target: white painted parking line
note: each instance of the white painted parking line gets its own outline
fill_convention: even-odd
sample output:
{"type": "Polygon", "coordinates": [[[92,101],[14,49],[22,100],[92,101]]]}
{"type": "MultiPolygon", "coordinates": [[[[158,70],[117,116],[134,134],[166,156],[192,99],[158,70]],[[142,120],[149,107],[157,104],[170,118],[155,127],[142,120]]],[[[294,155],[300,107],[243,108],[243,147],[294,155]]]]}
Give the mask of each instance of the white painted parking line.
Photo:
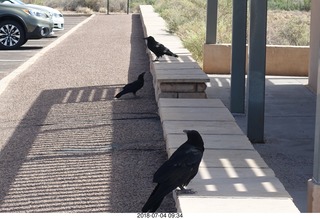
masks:
{"type": "Polygon", "coordinates": [[[0,58],[0,62],[23,62],[27,60],[28,59],[22,60],[1,60],[0,58]]]}

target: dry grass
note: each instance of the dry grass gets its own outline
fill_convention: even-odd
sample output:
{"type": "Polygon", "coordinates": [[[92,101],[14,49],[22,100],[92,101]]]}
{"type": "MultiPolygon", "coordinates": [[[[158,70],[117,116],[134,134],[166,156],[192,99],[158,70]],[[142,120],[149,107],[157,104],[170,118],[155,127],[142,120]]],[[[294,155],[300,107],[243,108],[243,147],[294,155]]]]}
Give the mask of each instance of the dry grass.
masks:
{"type": "MultiPolygon", "coordinates": [[[[131,12],[138,12],[138,8],[139,4],[152,4],[156,10],[166,21],[168,25],[167,27],[169,32],[177,34],[181,39],[185,47],[187,47],[201,66],[202,60],[202,45],[205,43],[206,5],[207,0],[130,0],[131,12]]],[[[268,23],[267,36],[267,44],[274,45],[308,46],[310,39],[310,11],[302,11],[310,9],[310,0],[268,0],[269,8],[267,21],[268,23]],[[273,10],[279,8],[282,10],[273,10]],[[296,10],[294,11],[285,11],[287,10],[296,10]]],[[[24,0],[25,2],[46,5],[64,10],[75,11],[85,13],[99,12],[103,13],[107,13],[107,0],[24,0]]],[[[232,0],[219,0],[217,43],[231,43],[232,23],[232,0]]],[[[126,12],[127,0],[114,0],[110,2],[110,12],[126,12]]]]}
{"type": "MultiPolygon", "coordinates": [[[[154,6],[156,10],[166,21],[168,25],[168,31],[177,34],[181,39],[185,47],[189,50],[200,65],[202,65],[203,57],[202,47],[205,41],[205,34],[206,16],[206,4],[200,4],[206,1],[200,0],[178,0],[174,1],[166,0],[158,0],[154,6]]],[[[267,35],[267,44],[274,45],[308,46],[310,39],[310,11],[301,11],[269,10],[267,20],[268,24],[267,35]]],[[[218,19],[217,44],[231,43],[232,31],[232,0],[219,0],[218,19]]],[[[292,6],[291,2],[288,6],[292,6]]],[[[249,30],[247,32],[249,35],[249,30]]]]}
{"type": "Polygon", "coordinates": [[[304,11],[285,11],[273,10],[268,12],[268,24],[267,43],[273,45],[285,45],[304,46],[308,46],[310,43],[310,12],[304,11]]]}

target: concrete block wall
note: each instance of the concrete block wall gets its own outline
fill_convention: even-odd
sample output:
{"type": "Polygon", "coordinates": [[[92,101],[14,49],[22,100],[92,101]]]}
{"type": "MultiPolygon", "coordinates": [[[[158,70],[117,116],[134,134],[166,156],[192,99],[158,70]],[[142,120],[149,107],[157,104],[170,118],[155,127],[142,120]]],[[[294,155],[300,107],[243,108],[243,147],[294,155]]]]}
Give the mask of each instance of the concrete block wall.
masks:
{"type": "MultiPolygon", "coordinates": [[[[158,62],[151,62],[150,66],[164,135],[168,157],[186,140],[183,129],[193,129],[198,130],[204,139],[205,151],[198,173],[187,187],[197,193],[193,194],[177,194],[174,190],[173,194],[178,212],[187,213],[228,213],[232,212],[243,213],[265,213],[269,212],[276,213],[282,212],[291,213],[299,213],[290,196],[273,172],[263,160],[242,131],[238,126],[233,116],[219,99],[206,99],[206,82],[209,82],[209,78],[192,58],[190,53],[183,47],[180,39],[166,32],[164,20],[156,13],[150,5],[140,5],[142,23],[146,36],[152,35],[157,40],[179,55],[179,58],[169,57],[164,57],[158,62]]],[[[154,60],[155,56],[148,51],[150,60],[154,60]]]]}
{"type": "Polygon", "coordinates": [[[198,173],[193,180],[189,183],[188,188],[196,192],[195,194],[180,194],[173,192],[178,212],[187,213],[229,213],[233,212],[242,213],[265,213],[269,212],[276,213],[298,213],[299,211],[292,201],[292,199],[279,180],[254,148],[246,136],[238,126],[233,116],[230,112],[219,99],[180,99],[160,98],[158,103],[160,116],[167,148],[168,158],[187,139],[183,131],[185,129],[194,129],[199,131],[203,138],[205,150],[201,164],[198,173]]]}
{"type": "MultiPolygon", "coordinates": [[[[267,45],[266,52],[266,75],[293,76],[308,76],[309,68],[309,47],[305,46],[287,46],[267,45]]],[[[203,49],[204,53],[203,67],[203,71],[208,74],[230,74],[231,70],[231,58],[232,48],[230,44],[205,44],[203,49]]],[[[247,53],[247,61],[248,59],[248,51],[247,53]]]]}

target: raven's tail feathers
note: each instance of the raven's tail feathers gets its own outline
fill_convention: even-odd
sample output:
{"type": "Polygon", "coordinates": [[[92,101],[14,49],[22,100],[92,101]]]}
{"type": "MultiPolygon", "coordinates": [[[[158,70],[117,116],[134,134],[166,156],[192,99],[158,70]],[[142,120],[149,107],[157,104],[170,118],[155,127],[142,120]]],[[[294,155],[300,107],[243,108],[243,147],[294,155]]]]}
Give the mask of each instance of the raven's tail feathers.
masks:
{"type": "Polygon", "coordinates": [[[124,91],[122,91],[118,93],[115,97],[116,98],[120,98],[124,93],[125,95],[124,91]]]}
{"type": "Polygon", "coordinates": [[[169,187],[165,186],[165,187],[158,184],[153,191],[145,204],[142,209],[142,212],[154,212],[158,209],[162,202],[165,196],[173,190],[169,187]]]}
{"type": "Polygon", "coordinates": [[[175,54],[169,50],[168,50],[164,52],[166,53],[164,54],[175,57],[180,57],[176,54],[175,54]]]}

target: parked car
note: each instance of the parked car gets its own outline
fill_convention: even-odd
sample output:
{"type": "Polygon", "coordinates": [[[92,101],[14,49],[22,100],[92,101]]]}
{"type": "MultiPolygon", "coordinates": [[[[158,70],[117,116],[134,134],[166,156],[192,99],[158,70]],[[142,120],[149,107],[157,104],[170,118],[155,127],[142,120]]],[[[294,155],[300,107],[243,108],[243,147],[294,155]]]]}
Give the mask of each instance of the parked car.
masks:
{"type": "Polygon", "coordinates": [[[12,4],[25,5],[29,6],[33,8],[43,10],[49,12],[52,17],[52,21],[53,19],[54,26],[53,30],[55,31],[64,30],[64,19],[63,14],[59,11],[53,8],[45,6],[33,4],[27,4],[23,2],[20,0],[5,0],[11,2],[12,4]]]}
{"type": "Polygon", "coordinates": [[[18,48],[24,44],[30,39],[39,39],[47,36],[51,33],[53,28],[53,24],[51,16],[47,12],[24,5],[7,4],[4,0],[0,0],[0,49],[14,49],[18,48]]]}

